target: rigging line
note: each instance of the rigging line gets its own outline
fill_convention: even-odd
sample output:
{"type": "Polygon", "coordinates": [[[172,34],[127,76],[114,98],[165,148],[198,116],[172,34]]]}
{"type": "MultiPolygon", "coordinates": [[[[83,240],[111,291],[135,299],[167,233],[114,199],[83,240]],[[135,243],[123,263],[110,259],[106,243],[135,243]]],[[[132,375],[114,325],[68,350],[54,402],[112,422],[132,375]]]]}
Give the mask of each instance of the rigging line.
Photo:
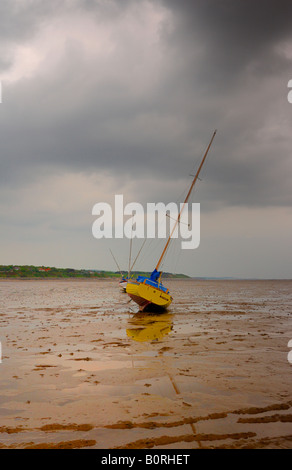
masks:
{"type": "Polygon", "coordinates": [[[133,268],[143,248],[147,240],[147,238],[145,238],[141,247],[130,269],[131,272],[133,268]]]}
{"type": "Polygon", "coordinates": [[[111,249],[109,249],[112,256],[115,262],[119,272],[120,272],[121,276],[123,276],[122,272],[113,254],[111,249]]]}
{"type": "Polygon", "coordinates": [[[175,201],[178,206],[180,202],[180,201],[185,198],[185,197],[187,193],[187,185],[183,190],[179,196],[176,200],[177,201],[175,201]]]}
{"type": "MultiPolygon", "coordinates": [[[[168,214],[165,215],[169,217],[169,218],[176,221],[178,223],[174,225],[180,224],[184,224],[190,227],[190,224],[185,223],[180,221],[181,220],[175,219],[168,214]]],[[[165,253],[165,257],[168,252],[169,254],[169,250],[173,245],[173,241],[176,240],[172,237],[170,241],[169,245],[166,250],[165,253]]],[[[189,189],[185,188],[181,195],[185,195],[184,196],[185,199],[188,190],[189,189]]],[[[162,262],[162,266],[165,266],[165,264],[166,263],[162,262]]],[[[174,232],[174,230],[172,230],[172,235],[174,232]]],[[[177,202],[178,204],[178,199],[177,202]]]]}
{"type": "Polygon", "coordinates": [[[133,238],[132,237],[133,230],[133,226],[132,224],[131,231],[130,247],[129,258],[128,273],[128,278],[130,278],[131,266],[131,258],[132,246],[132,242],[133,238]]]}
{"type": "MultiPolygon", "coordinates": [[[[189,228],[190,226],[190,224],[184,222],[178,221],[179,224],[183,224],[188,226],[189,228]]],[[[176,219],[172,217],[168,214],[165,215],[171,219],[176,221],[176,219]]]]}
{"type": "Polygon", "coordinates": [[[140,261],[142,264],[147,256],[147,260],[151,259],[154,252],[158,251],[159,252],[163,245],[165,240],[163,239],[152,238],[150,239],[146,239],[149,241],[148,245],[144,251],[140,261]]]}
{"type": "Polygon", "coordinates": [[[175,224],[171,233],[168,239],[164,249],[160,257],[155,269],[158,271],[160,265],[163,258],[164,257],[171,239],[173,233],[176,227],[176,226],[180,219],[181,215],[188,200],[190,195],[199,175],[204,163],[217,131],[215,130],[210,141],[203,158],[197,171],[194,179],[191,185],[186,198],[184,202],[181,210],[177,219],[176,224],[175,224]]]}
{"type": "MultiPolygon", "coordinates": [[[[141,258],[141,262],[142,264],[148,252],[148,258],[149,256],[150,258],[154,251],[160,249],[158,246],[153,244],[154,240],[158,239],[157,238],[156,235],[154,238],[150,239],[149,243],[141,258]]],[[[157,228],[156,232],[159,233],[161,228],[164,221],[161,217],[157,217],[155,224],[156,227],[156,221],[157,223],[157,228]]],[[[176,204],[179,204],[179,202],[182,198],[184,195],[184,198],[187,192],[187,188],[184,188],[180,195],[176,200],[176,204]]],[[[177,220],[171,217],[170,216],[170,215],[166,213],[167,214],[165,215],[174,220],[177,220]]],[[[160,240],[160,244],[162,245],[164,241],[160,240]]],[[[182,223],[184,222],[179,222],[182,223]]]]}
{"type": "Polygon", "coordinates": [[[177,268],[180,255],[177,253],[176,254],[174,268],[174,274],[178,273],[177,272],[177,268]]]}
{"type": "Polygon", "coordinates": [[[168,258],[169,262],[170,272],[175,273],[176,273],[177,263],[178,265],[178,260],[181,255],[181,251],[179,247],[179,242],[181,241],[177,238],[175,239],[173,239],[173,241],[170,245],[167,260],[168,258]]]}
{"type": "Polygon", "coordinates": [[[140,264],[143,264],[144,260],[146,258],[146,254],[148,259],[149,258],[151,254],[154,250],[154,248],[155,248],[153,243],[153,239],[148,239],[146,238],[147,242],[148,240],[148,244],[147,246],[142,254],[141,258],[140,259],[140,264]]]}

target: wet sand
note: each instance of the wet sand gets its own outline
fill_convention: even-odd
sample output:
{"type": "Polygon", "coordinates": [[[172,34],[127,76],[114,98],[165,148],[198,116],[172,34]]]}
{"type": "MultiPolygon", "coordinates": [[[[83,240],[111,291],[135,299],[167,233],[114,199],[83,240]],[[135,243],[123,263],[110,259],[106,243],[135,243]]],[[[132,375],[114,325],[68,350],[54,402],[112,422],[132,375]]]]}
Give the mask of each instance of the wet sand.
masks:
{"type": "Polygon", "coordinates": [[[2,346],[2,362],[0,366],[0,448],[83,448],[122,449],[271,448],[292,448],[292,365],[288,361],[288,341],[292,339],[292,281],[194,281],[170,280],[164,283],[170,288],[174,301],[167,313],[161,315],[139,314],[134,303],[118,289],[117,281],[109,280],[45,280],[27,281],[6,280],[0,282],[0,339],[2,346]]]}

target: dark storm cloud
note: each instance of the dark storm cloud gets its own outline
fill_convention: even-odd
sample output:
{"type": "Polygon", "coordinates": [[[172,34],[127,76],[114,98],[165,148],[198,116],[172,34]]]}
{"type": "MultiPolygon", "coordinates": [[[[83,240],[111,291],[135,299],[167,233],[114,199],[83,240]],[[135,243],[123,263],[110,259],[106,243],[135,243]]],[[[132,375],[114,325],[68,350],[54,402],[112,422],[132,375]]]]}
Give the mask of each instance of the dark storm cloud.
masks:
{"type": "MultiPolygon", "coordinates": [[[[274,46],[281,41],[291,37],[292,33],[291,28],[292,4],[289,0],[260,0],[256,1],[248,0],[183,0],[179,2],[175,0],[165,0],[165,4],[175,12],[178,18],[177,27],[170,39],[175,47],[179,45],[189,50],[198,42],[202,47],[203,51],[199,74],[206,79],[212,80],[213,85],[220,83],[227,86],[244,71],[249,64],[265,62],[267,58],[279,60],[274,50],[274,46]]],[[[276,64],[263,64],[275,69],[276,64]]]]}
{"type": "MultiPolygon", "coordinates": [[[[149,192],[156,191],[157,178],[169,179],[172,185],[178,176],[188,175],[203,152],[214,128],[219,127],[206,172],[200,195],[206,199],[217,200],[224,204],[263,205],[286,205],[292,203],[289,188],[291,177],[291,161],[288,157],[291,140],[289,122],[292,110],[287,101],[287,85],[291,62],[279,47],[285,42],[291,46],[291,32],[290,23],[292,4],[287,1],[184,1],[167,0],[152,3],[154,10],[157,4],[169,10],[171,17],[160,21],[156,44],[145,45],[126,38],[126,27],[120,31],[120,42],[116,40],[114,53],[100,62],[95,56],[88,58],[85,49],[76,41],[66,42],[66,52],[55,71],[22,80],[6,87],[5,102],[0,109],[0,129],[2,149],[0,178],[3,184],[25,184],[40,176],[45,168],[53,172],[81,170],[87,172],[106,170],[122,177],[140,179],[153,176],[153,187],[149,187],[149,192]],[[156,47],[162,51],[157,60],[151,59],[156,47]]],[[[73,12],[88,13],[95,22],[97,31],[118,18],[128,24],[127,9],[141,8],[142,2],[103,2],[82,0],[74,2],[1,2],[0,13],[3,24],[1,38],[12,50],[14,45],[29,43],[30,39],[37,36],[49,22],[60,14],[64,18],[73,12]]],[[[5,60],[8,68],[14,50],[5,60]]],[[[130,19],[135,25],[135,13],[130,19]]]]}

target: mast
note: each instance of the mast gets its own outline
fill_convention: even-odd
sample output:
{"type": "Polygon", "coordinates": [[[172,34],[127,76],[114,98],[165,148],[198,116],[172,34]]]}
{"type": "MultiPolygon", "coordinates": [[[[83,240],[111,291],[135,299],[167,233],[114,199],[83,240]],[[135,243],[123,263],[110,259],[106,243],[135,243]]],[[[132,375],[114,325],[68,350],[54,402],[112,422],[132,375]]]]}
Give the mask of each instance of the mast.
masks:
{"type": "Polygon", "coordinates": [[[181,215],[188,200],[190,196],[194,186],[199,176],[201,170],[205,161],[210,148],[212,144],[214,138],[216,134],[217,130],[215,130],[213,134],[209,144],[206,150],[200,165],[194,178],[191,185],[180,212],[177,219],[171,232],[161,255],[159,259],[155,269],[158,271],[160,265],[166,252],[175,229],[180,220],[181,216],[181,215]]]}

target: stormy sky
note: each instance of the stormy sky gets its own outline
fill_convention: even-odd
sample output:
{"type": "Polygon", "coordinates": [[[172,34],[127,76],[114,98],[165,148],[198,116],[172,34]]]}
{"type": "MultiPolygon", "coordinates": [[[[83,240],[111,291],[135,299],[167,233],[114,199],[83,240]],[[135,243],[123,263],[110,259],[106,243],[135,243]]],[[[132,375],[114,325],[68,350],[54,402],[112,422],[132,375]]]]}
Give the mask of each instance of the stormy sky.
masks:
{"type": "MultiPolygon", "coordinates": [[[[188,186],[214,130],[218,131],[192,200],[201,204],[201,243],[197,250],[180,250],[175,242],[163,269],[195,276],[286,278],[292,277],[292,194],[291,190],[292,168],[292,104],[288,102],[288,83],[292,78],[292,3],[288,0],[147,0],[2,0],[0,4],[0,78],[2,86],[2,102],[0,106],[0,264],[29,264],[92,269],[117,269],[108,251],[113,250],[122,268],[128,267],[129,240],[95,240],[92,235],[92,206],[98,202],[113,203],[115,194],[123,194],[126,202],[177,202],[188,186]]],[[[162,241],[153,241],[137,264],[136,269],[153,269],[162,241]]],[[[133,250],[138,251],[142,241],[135,240],[133,250]]]]}

